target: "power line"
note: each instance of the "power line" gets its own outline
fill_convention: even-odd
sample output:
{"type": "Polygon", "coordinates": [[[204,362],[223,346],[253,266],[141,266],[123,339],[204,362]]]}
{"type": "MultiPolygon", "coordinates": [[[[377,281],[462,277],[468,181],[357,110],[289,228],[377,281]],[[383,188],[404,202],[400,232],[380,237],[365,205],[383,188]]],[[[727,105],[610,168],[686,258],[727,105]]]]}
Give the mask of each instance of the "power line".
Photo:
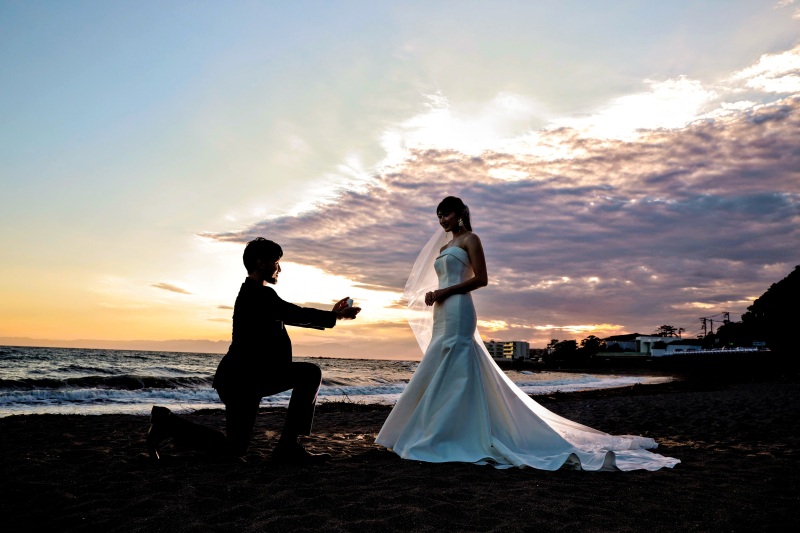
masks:
{"type": "Polygon", "coordinates": [[[714,334],[713,324],[714,322],[714,318],[721,316],[723,317],[722,322],[726,323],[730,322],[730,313],[726,311],[722,311],[713,315],[709,317],[702,317],[699,319],[701,322],[701,330],[703,333],[703,338],[709,334],[714,334]]]}

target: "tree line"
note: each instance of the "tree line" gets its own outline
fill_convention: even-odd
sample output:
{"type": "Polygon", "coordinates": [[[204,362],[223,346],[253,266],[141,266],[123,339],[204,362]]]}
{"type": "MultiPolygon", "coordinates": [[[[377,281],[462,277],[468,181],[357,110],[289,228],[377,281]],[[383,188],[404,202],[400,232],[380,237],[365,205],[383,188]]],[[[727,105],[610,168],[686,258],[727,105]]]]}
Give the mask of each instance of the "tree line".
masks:
{"type": "Polygon", "coordinates": [[[752,346],[754,342],[762,341],[772,350],[785,354],[797,349],[798,344],[796,328],[800,325],[800,264],[789,275],[780,281],[771,285],[767,291],[753,302],[742,316],[740,322],[724,322],[713,335],[709,335],[707,340],[715,346],[752,346]]]}

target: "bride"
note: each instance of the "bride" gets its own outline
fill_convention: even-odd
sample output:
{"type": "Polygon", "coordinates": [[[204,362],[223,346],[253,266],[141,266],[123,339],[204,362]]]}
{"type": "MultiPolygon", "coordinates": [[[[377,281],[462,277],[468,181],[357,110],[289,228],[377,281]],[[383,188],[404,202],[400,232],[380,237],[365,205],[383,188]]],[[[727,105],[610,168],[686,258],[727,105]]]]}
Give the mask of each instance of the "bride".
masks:
{"type": "Polygon", "coordinates": [[[437,232],[418,257],[404,294],[414,315],[409,322],[424,353],[421,363],[381,429],[375,442],[392,450],[402,458],[430,462],[466,462],[506,468],[512,466],[554,470],[564,467],[589,470],[655,470],[676,465],[679,460],[646,451],[657,446],[653,439],[639,436],[613,436],[566,419],[544,408],[524,393],[501,371],[486,350],[476,329],[477,318],[470,292],[488,284],[488,277],[481,241],[471,230],[469,210],[459,198],[447,197],[438,206],[437,215],[444,232],[437,232]],[[433,305],[432,319],[424,309],[433,305]],[[448,243],[447,233],[453,234],[448,243]]]}

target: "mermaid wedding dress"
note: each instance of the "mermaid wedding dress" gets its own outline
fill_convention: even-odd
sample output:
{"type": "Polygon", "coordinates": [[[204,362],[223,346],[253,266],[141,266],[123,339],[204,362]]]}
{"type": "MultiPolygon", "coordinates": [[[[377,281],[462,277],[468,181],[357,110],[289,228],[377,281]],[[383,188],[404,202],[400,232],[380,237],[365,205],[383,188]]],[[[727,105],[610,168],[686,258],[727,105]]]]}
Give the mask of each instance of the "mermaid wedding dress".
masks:
{"type": "MultiPolygon", "coordinates": [[[[520,390],[495,363],[484,347],[476,328],[477,318],[471,295],[467,293],[452,296],[434,306],[430,343],[418,337],[425,355],[381,430],[375,442],[390,449],[403,458],[428,462],[464,462],[493,465],[499,468],[515,466],[554,470],[564,467],[589,470],[657,470],[663,467],[673,467],[679,460],[646,451],[657,446],[653,439],[639,436],[613,436],[566,419],[544,408],[520,390]]],[[[434,263],[439,289],[456,284],[472,276],[467,252],[462,248],[450,246],[437,255],[434,263]]],[[[424,328],[410,321],[415,333],[424,328]]]]}

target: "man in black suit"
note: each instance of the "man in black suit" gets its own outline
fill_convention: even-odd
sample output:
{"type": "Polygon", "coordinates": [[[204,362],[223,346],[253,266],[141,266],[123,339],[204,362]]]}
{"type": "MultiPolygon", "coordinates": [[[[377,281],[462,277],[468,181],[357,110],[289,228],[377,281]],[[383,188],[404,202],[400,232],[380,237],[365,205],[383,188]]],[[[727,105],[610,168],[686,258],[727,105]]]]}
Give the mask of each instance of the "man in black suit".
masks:
{"type": "Polygon", "coordinates": [[[292,393],[282,435],[273,452],[273,459],[281,462],[310,463],[327,460],[327,454],[310,454],[298,441],[298,437],[310,434],[317,395],[321,382],[321,369],[312,363],[292,361],[292,348],[285,324],[321,329],[334,327],[338,319],[355,319],[361,308],[349,306],[347,297],[336,303],[331,311],[300,307],[282,300],[268,284],[276,284],[281,270],[279,262],[283,254],[279,245],[262,237],[247,243],[243,257],[248,274],[238,294],[234,308],[232,342],[228,351],[218,366],[213,385],[226,407],[226,434],[182,419],[163,407],[153,406],[147,444],[151,457],[158,458],[158,445],[169,437],[206,450],[240,456],[245,453],[249,444],[261,398],[291,389],[292,393]]]}

